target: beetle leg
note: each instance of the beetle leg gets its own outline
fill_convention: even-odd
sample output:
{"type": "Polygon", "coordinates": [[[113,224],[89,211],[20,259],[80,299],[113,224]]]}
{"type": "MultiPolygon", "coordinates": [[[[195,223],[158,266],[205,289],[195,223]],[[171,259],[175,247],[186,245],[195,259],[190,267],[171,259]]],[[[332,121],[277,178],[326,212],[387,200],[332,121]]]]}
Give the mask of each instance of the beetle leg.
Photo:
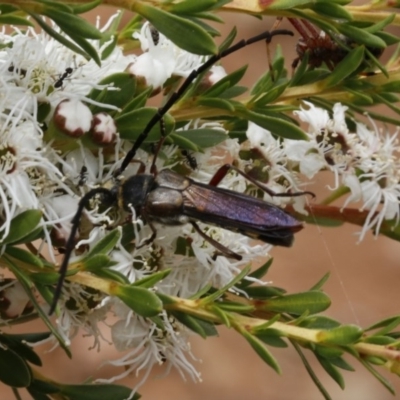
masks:
{"type": "Polygon", "coordinates": [[[224,255],[229,258],[231,258],[235,259],[239,261],[242,260],[242,256],[232,251],[228,248],[224,246],[220,243],[209,236],[202,231],[199,226],[194,222],[192,221],[190,222],[196,231],[203,239],[207,241],[224,255]]]}
{"type": "Polygon", "coordinates": [[[272,190],[236,167],[231,164],[226,164],[221,166],[214,175],[211,179],[209,183],[210,186],[217,186],[227,174],[230,169],[234,170],[256,186],[273,197],[295,197],[305,195],[307,194],[315,197],[314,193],[308,191],[289,193],[277,193],[272,190]]]}
{"type": "Polygon", "coordinates": [[[143,240],[140,245],[136,246],[136,249],[139,249],[143,247],[148,245],[154,241],[157,235],[157,231],[156,229],[147,216],[144,210],[142,208],[141,214],[140,214],[143,220],[147,223],[150,228],[152,232],[152,233],[148,238],[143,240]]]}
{"type": "Polygon", "coordinates": [[[161,137],[156,146],[154,151],[153,160],[150,169],[150,173],[154,175],[157,175],[157,169],[155,164],[159,153],[164,142],[166,137],[165,124],[164,118],[162,116],[159,122],[160,126],[160,131],[161,137]]]}

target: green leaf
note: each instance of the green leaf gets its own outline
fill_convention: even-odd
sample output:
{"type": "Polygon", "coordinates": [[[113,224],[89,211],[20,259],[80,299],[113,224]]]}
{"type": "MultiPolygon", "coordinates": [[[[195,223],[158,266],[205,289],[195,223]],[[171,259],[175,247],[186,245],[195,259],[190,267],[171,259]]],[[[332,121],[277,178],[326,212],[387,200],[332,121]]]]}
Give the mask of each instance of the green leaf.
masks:
{"type": "Polygon", "coordinates": [[[250,286],[252,287],[243,288],[250,298],[261,299],[266,299],[271,297],[282,296],[287,292],[283,289],[277,287],[271,286],[265,285],[267,286],[250,286]]]}
{"type": "Polygon", "coordinates": [[[327,295],[319,291],[311,291],[307,292],[286,295],[276,298],[267,300],[263,306],[262,309],[266,311],[271,311],[281,313],[287,313],[301,315],[306,312],[312,314],[321,312],[329,308],[331,301],[327,295]]]}
{"type": "Polygon", "coordinates": [[[160,9],[141,2],[135,2],[132,6],[132,11],[135,11],[146,19],[158,30],[166,36],[179,47],[191,53],[202,55],[216,54],[218,51],[216,46],[211,37],[203,28],[186,18],[183,18],[166,12],[160,9]]]}
{"type": "Polygon", "coordinates": [[[146,288],[151,288],[155,286],[155,285],[170,274],[171,270],[172,269],[164,269],[166,270],[159,271],[145,277],[140,280],[137,281],[132,284],[134,286],[146,288]]]}
{"type": "Polygon", "coordinates": [[[52,285],[56,283],[57,283],[60,278],[60,276],[58,272],[39,272],[35,273],[32,273],[30,276],[31,280],[36,284],[47,285],[52,285]]]}
{"type": "Polygon", "coordinates": [[[325,283],[326,283],[330,276],[330,273],[328,272],[314,285],[309,289],[312,290],[321,290],[325,283]]]}
{"type": "Polygon", "coordinates": [[[188,146],[179,146],[182,148],[195,151],[200,151],[203,149],[213,147],[225,141],[228,137],[224,131],[212,129],[203,128],[201,129],[192,129],[188,130],[176,131],[172,134],[170,136],[173,140],[174,143],[178,144],[180,139],[184,139],[186,141],[194,144],[194,146],[186,147],[188,146]]]}
{"type": "Polygon", "coordinates": [[[227,36],[225,38],[221,44],[220,43],[219,50],[220,52],[225,50],[231,46],[237,34],[237,28],[234,26],[227,36]]]}
{"type": "Polygon", "coordinates": [[[84,4],[86,3],[80,4],[69,4],[69,6],[74,14],[81,14],[89,11],[100,5],[102,2],[102,0],[95,0],[84,4]]]}
{"type": "Polygon", "coordinates": [[[215,327],[212,323],[197,318],[189,315],[182,312],[172,312],[171,314],[180,322],[191,330],[196,333],[203,338],[210,336],[218,336],[218,333],[215,327]]]}
{"type": "Polygon", "coordinates": [[[0,16],[0,23],[3,25],[16,25],[29,26],[34,27],[34,23],[33,25],[26,17],[22,17],[15,15],[7,14],[3,14],[1,15],[0,16]]]}
{"type": "Polygon", "coordinates": [[[321,15],[337,19],[348,20],[348,21],[352,20],[352,15],[344,8],[338,4],[336,4],[333,2],[318,2],[314,4],[313,4],[311,8],[312,10],[321,15]]]}
{"type": "Polygon", "coordinates": [[[240,110],[238,115],[253,122],[261,127],[270,131],[275,136],[289,139],[298,140],[308,140],[307,136],[302,129],[295,125],[283,119],[268,116],[264,114],[256,113],[249,110],[246,111],[240,110]]]}
{"type": "Polygon", "coordinates": [[[102,33],[92,24],[83,18],[70,13],[66,12],[53,8],[47,8],[44,10],[44,14],[50,18],[64,31],[72,38],[79,36],[83,38],[92,39],[102,39],[102,33]],[[73,36],[69,34],[73,32],[73,36]]]}
{"type": "Polygon", "coordinates": [[[343,377],[341,374],[328,360],[321,357],[316,354],[316,357],[319,362],[324,369],[339,386],[343,389],[345,388],[343,377]]]}
{"type": "Polygon", "coordinates": [[[376,48],[386,48],[386,43],[381,39],[377,36],[366,31],[368,30],[358,28],[350,24],[346,23],[344,24],[337,24],[336,27],[340,33],[352,39],[356,42],[360,44],[364,44],[369,47],[376,48]]]}
{"type": "Polygon", "coordinates": [[[263,360],[266,363],[273,368],[276,372],[280,374],[281,372],[280,368],[276,360],[272,355],[266,348],[262,341],[261,340],[245,331],[240,331],[242,335],[256,352],[263,360]]]}
{"type": "Polygon", "coordinates": [[[319,332],[317,338],[320,343],[336,345],[340,345],[341,346],[356,343],[361,337],[364,331],[359,327],[355,325],[343,325],[336,328],[329,330],[319,332]]]}
{"type": "Polygon", "coordinates": [[[221,79],[202,94],[202,96],[207,97],[218,97],[229,88],[230,88],[237,84],[243,77],[247,69],[247,65],[240,68],[221,79]]]}
{"type": "Polygon", "coordinates": [[[354,372],[355,370],[354,368],[341,357],[331,358],[330,361],[331,363],[339,368],[343,369],[344,370],[354,372]]]}
{"type": "Polygon", "coordinates": [[[96,273],[99,270],[108,268],[117,264],[117,262],[112,260],[110,257],[104,254],[97,254],[90,257],[85,257],[85,258],[81,263],[81,269],[92,272],[96,273]]]}
{"type": "Polygon", "coordinates": [[[86,385],[59,385],[60,393],[61,394],[70,400],[97,400],[102,399],[125,400],[129,398],[133,400],[137,400],[141,397],[138,393],[131,397],[132,392],[131,388],[119,385],[111,384],[88,384],[86,385]]]}
{"type": "Polygon", "coordinates": [[[218,302],[218,306],[221,310],[229,312],[243,313],[250,312],[254,310],[254,307],[251,305],[247,305],[242,303],[236,302],[231,302],[226,301],[222,302],[218,302]]]}
{"type": "Polygon", "coordinates": [[[52,398],[45,396],[47,397],[42,397],[46,394],[53,394],[59,392],[59,388],[57,387],[56,383],[51,383],[48,381],[42,381],[37,379],[33,379],[31,385],[27,390],[28,390],[30,394],[32,390],[35,395],[34,400],[49,400],[52,398]]]}
{"type": "Polygon", "coordinates": [[[392,13],[382,20],[364,29],[367,31],[372,34],[373,34],[377,33],[381,31],[387,26],[391,24],[394,20],[396,16],[396,14],[394,13],[392,13]]]}
{"type": "Polygon", "coordinates": [[[290,9],[295,7],[299,7],[303,5],[308,5],[310,4],[310,0],[276,0],[268,2],[264,6],[264,8],[270,10],[283,10],[290,9]]]}
{"type": "Polygon", "coordinates": [[[316,386],[320,392],[326,400],[331,400],[331,398],[319,379],[318,378],[312,368],[308,361],[304,355],[301,348],[300,347],[295,341],[291,340],[291,342],[293,346],[298,354],[306,370],[316,386]]]}
{"type": "Polygon", "coordinates": [[[290,80],[279,85],[276,85],[263,95],[256,100],[255,104],[258,106],[263,106],[268,104],[276,100],[286,89],[289,86],[290,82],[290,80]]]}
{"type": "Polygon", "coordinates": [[[211,312],[218,318],[219,318],[219,322],[229,328],[231,327],[231,324],[228,313],[224,310],[214,303],[211,306],[207,307],[207,310],[211,312]]]}
{"type": "Polygon", "coordinates": [[[367,337],[363,339],[363,342],[368,343],[370,343],[383,346],[389,346],[392,344],[398,342],[395,339],[388,336],[379,336],[375,335],[373,336],[367,337]]]}
{"type": "MultiPolygon", "coordinates": [[[[115,73],[106,77],[99,82],[99,85],[105,85],[110,86],[101,90],[97,89],[93,89],[87,97],[99,103],[107,104],[111,104],[116,107],[122,108],[131,101],[136,89],[136,81],[135,77],[128,73],[122,72],[120,73],[115,73]]],[[[110,113],[111,109],[97,105],[90,105],[93,114],[103,111],[110,113]]]]}
{"type": "Polygon", "coordinates": [[[0,347],[0,381],[9,386],[17,388],[27,387],[31,384],[32,375],[31,371],[27,363],[16,353],[12,350],[0,347]]]}
{"type": "Polygon", "coordinates": [[[229,113],[233,113],[235,109],[234,105],[229,101],[221,98],[220,98],[199,97],[197,100],[196,104],[202,106],[206,107],[219,109],[228,111],[229,113]]]}
{"type": "Polygon", "coordinates": [[[52,28],[43,21],[42,17],[38,14],[32,13],[28,13],[35,21],[39,25],[42,30],[62,44],[74,52],[82,55],[86,58],[89,58],[89,54],[80,47],[75,44],[69,40],[64,36],[52,28]]]}
{"type": "Polygon", "coordinates": [[[375,378],[389,390],[389,392],[395,395],[395,391],[391,383],[378,372],[366,361],[361,358],[359,358],[360,363],[372,374],[375,378]]]}
{"type": "MultiPolygon", "coordinates": [[[[262,279],[267,273],[271,265],[272,265],[273,259],[271,258],[261,266],[257,269],[249,274],[247,278],[256,279],[262,279]]],[[[246,276],[242,281],[237,284],[236,287],[241,288],[245,288],[249,286],[254,283],[252,280],[247,279],[246,280],[246,276]]]]}
{"type": "MultiPolygon", "coordinates": [[[[157,108],[149,107],[144,107],[124,114],[116,118],[115,121],[121,138],[133,141],[135,141],[138,137],[145,129],[152,118],[157,114],[158,110],[157,108]]],[[[150,131],[144,143],[149,143],[158,141],[161,136],[159,124],[156,124],[150,131]]],[[[174,124],[174,120],[171,115],[167,113],[164,117],[165,131],[167,135],[173,130],[174,124]]]]}
{"type": "Polygon", "coordinates": [[[380,328],[384,328],[380,330],[375,334],[383,335],[386,334],[391,331],[399,325],[400,325],[400,316],[396,316],[388,318],[387,318],[376,323],[372,325],[365,329],[365,331],[368,331],[380,328]]]}
{"type": "Polygon", "coordinates": [[[109,233],[96,244],[89,252],[85,257],[85,258],[89,258],[95,255],[102,254],[107,254],[112,250],[113,250],[116,244],[117,244],[121,237],[121,232],[119,229],[115,229],[109,233]]]}
{"type": "Polygon", "coordinates": [[[38,104],[37,117],[38,122],[39,122],[43,123],[51,111],[51,104],[48,102],[41,102],[38,104]]]}
{"type": "Polygon", "coordinates": [[[237,274],[237,275],[233,277],[233,279],[221,288],[212,293],[200,300],[200,304],[207,304],[212,303],[214,302],[237,283],[242,280],[242,278],[248,274],[250,270],[250,266],[249,265],[245,267],[237,274]]]}
{"type": "Polygon", "coordinates": [[[317,315],[311,315],[313,316],[308,316],[302,320],[299,326],[304,327],[311,329],[322,329],[326,330],[335,328],[341,325],[340,324],[339,322],[331,318],[325,316],[317,315]]]}
{"type": "Polygon", "coordinates": [[[214,6],[218,2],[215,0],[195,0],[197,1],[190,0],[186,0],[175,4],[172,4],[168,7],[168,11],[178,14],[187,14],[196,13],[208,10],[214,6]]]}
{"type": "Polygon", "coordinates": [[[7,244],[12,243],[23,240],[27,236],[35,229],[40,222],[42,215],[41,211],[37,210],[26,210],[12,219],[9,233],[6,238],[2,239],[2,244],[7,244]]]}
{"type": "Polygon", "coordinates": [[[256,337],[258,338],[266,344],[272,346],[281,348],[285,348],[289,346],[288,345],[280,336],[282,336],[282,332],[279,331],[275,329],[270,328],[262,331],[258,333],[255,333],[256,337]]]}
{"type": "MultiPolygon", "coordinates": [[[[31,282],[28,278],[18,266],[5,254],[3,257],[7,263],[9,268],[13,273],[19,281],[23,287],[29,299],[45,325],[47,326],[49,330],[59,342],[61,346],[69,357],[71,356],[70,351],[64,340],[60,334],[50,321],[48,316],[41,305],[38,304],[36,297],[33,293],[31,289],[31,282]]],[[[46,302],[48,300],[45,295],[46,302]]],[[[35,285],[38,287],[41,285],[35,285]]]]}
{"type": "Polygon", "coordinates": [[[6,249],[6,254],[24,263],[28,264],[28,265],[36,268],[41,269],[45,266],[44,265],[41,259],[30,252],[21,248],[11,246],[7,246],[6,249]]]}
{"type": "Polygon", "coordinates": [[[153,292],[149,290],[144,288],[131,285],[115,285],[110,291],[112,295],[116,296],[135,312],[141,316],[146,317],[150,317],[155,316],[162,311],[162,303],[158,296],[153,292]]]}
{"type": "Polygon", "coordinates": [[[146,103],[152,92],[152,87],[149,87],[145,90],[144,90],[139,94],[132,99],[123,109],[121,113],[121,115],[127,114],[128,113],[139,108],[141,108],[145,107],[146,103]]]}
{"type": "MultiPolygon", "coordinates": [[[[42,364],[40,357],[36,354],[32,348],[25,343],[29,337],[34,337],[34,334],[30,335],[22,335],[24,334],[17,335],[13,335],[2,333],[0,336],[0,340],[3,345],[13,351],[17,354],[24,359],[37,366],[41,366],[42,364]]],[[[36,339],[40,336],[42,340],[49,337],[50,333],[36,335],[36,339]]]]}
{"type": "Polygon", "coordinates": [[[95,273],[97,277],[103,278],[105,279],[114,281],[118,283],[124,284],[128,284],[130,283],[127,277],[123,274],[122,273],[109,268],[102,268],[100,269],[96,269],[95,273]]]}
{"type": "Polygon", "coordinates": [[[352,74],[360,66],[364,59],[364,46],[357,46],[356,48],[347,54],[345,58],[336,66],[334,70],[325,81],[325,84],[327,88],[335,86],[342,82],[345,78],[352,74]]]}

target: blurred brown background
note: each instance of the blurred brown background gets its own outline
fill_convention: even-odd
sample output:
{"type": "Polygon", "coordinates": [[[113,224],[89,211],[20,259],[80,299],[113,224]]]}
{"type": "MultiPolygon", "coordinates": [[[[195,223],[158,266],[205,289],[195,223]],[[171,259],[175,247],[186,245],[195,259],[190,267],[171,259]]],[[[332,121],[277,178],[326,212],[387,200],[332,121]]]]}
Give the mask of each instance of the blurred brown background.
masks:
{"type": "MultiPolygon", "coordinates": [[[[348,225],[338,229],[321,228],[309,225],[301,232],[297,234],[294,246],[290,249],[275,248],[273,252],[274,262],[267,279],[291,292],[306,290],[314,284],[327,272],[331,271],[331,276],[324,289],[332,300],[332,306],[325,314],[346,323],[352,323],[365,327],[381,319],[400,313],[399,300],[400,266],[400,244],[383,237],[374,238],[370,235],[361,243],[357,245],[357,227],[348,225]]],[[[269,348],[281,366],[283,372],[281,377],[263,363],[244,340],[234,332],[223,328],[219,338],[203,339],[193,336],[192,344],[193,354],[203,361],[194,365],[202,372],[203,383],[184,382],[175,372],[165,378],[157,378],[164,370],[156,371],[140,391],[144,399],[180,400],[184,399],[253,400],[263,399],[282,400],[313,400],[322,398],[306,372],[294,350],[269,348]]],[[[109,345],[104,343],[102,353],[87,350],[93,342],[82,337],[74,340],[72,346],[73,359],[69,360],[63,351],[59,349],[51,353],[42,352],[43,373],[56,380],[71,383],[80,383],[92,375],[105,378],[116,374],[118,370],[108,367],[98,368],[103,361],[118,357],[109,345]]],[[[383,374],[391,380],[399,395],[393,396],[355,361],[348,359],[357,372],[343,372],[347,388],[343,392],[315,362],[316,372],[334,400],[367,400],[400,398],[400,381],[395,375],[383,374]]],[[[224,60],[223,64],[229,72],[243,65],[245,59],[250,65],[246,76],[247,84],[251,84],[260,72],[268,68],[264,43],[258,43],[224,60]]],[[[271,28],[274,18],[266,18],[260,22],[257,18],[226,14],[226,25],[221,29],[223,38],[235,24],[239,31],[237,38],[247,38],[271,28]]],[[[297,38],[284,39],[282,45],[289,69],[292,60],[295,56],[294,49],[297,38]]],[[[318,175],[314,182],[320,189],[315,190],[319,199],[323,198],[324,187],[331,182],[318,175]]],[[[14,399],[10,390],[0,385],[0,399],[9,400],[14,399]]],[[[134,387],[133,377],[119,383],[134,387]]],[[[283,22],[282,27],[291,28],[283,22]]],[[[35,330],[43,330],[40,325],[35,330]]]]}

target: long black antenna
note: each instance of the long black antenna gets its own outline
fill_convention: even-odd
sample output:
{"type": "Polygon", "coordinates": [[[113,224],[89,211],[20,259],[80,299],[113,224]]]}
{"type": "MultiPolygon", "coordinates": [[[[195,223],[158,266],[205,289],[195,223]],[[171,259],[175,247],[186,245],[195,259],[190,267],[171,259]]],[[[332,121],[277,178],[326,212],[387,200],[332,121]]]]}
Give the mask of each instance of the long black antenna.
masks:
{"type": "Polygon", "coordinates": [[[91,190],[83,196],[80,200],[78,204],[78,208],[71,222],[72,226],[71,231],[66,244],[65,251],[62,263],[59,270],[59,277],[49,312],[49,316],[54,312],[61,294],[62,287],[67,273],[68,267],[68,263],[72,253],[75,247],[75,239],[79,224],[84,208],[89,204],[90,200],[98,194],[108,196],[110,200],[113,196],[112,192],[108,189],[99,187],[91,190]]]}
{"type": "Polygon", "coordinates": [[[199,68],[192,71],[176,92],[173,93],[163,107],[159,108],[157,112],[149,122],[143,131],[138,137],[132,147],[126,155],[120,167],[116,172],[116,176],[120,174],[126,169],[138,150],[146,139],[151,130],[165,115],[175,103],[185,92],[193,81],[202,73],[208,69],[219,60],[251,44],[264,40],[269,44],[274,36],[283,35],[294,35],[292,31],[281,29],[282,30],[267,31],[262,33],[247,40],[242,40],[225,50],[212,56],[203,64],[199,68]]]}

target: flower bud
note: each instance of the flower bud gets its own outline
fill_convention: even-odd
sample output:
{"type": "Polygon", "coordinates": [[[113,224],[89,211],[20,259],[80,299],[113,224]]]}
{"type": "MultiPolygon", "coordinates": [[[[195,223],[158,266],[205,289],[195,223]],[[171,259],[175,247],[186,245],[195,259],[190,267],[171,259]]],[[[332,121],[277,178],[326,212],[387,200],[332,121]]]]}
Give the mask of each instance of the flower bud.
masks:
{"type": "Polygon", "coordinates": [[[57,106],[53,118],[55,126],[61,131],[67,135],[73,137],[78,138],[90,130],[93,116],[88,106],[86,106],[83,102],[73,99],[75,100],[62,100],[57,106]]]}

